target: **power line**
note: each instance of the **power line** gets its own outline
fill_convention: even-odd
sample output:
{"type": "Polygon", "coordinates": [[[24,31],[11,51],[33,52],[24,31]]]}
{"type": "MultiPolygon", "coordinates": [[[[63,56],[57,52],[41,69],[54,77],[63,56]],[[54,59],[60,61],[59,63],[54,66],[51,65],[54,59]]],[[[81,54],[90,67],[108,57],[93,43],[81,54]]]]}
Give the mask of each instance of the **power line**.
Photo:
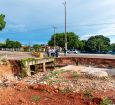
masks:
{"type": "Polygon", "coordinates": [[[85,24],[73,25],[71,26],[91,26],[104,25],[108,25],[115,24],[115,23],[102,23],[94,24],[96,23],[92,24],[85,24]]]}

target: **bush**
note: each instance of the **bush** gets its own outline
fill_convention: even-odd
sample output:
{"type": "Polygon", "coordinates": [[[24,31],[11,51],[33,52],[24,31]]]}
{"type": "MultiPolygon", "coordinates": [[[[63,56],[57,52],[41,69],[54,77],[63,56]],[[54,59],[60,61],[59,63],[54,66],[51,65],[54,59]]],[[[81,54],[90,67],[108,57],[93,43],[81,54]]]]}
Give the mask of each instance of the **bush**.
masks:
{"type": "Polygon", "coordinates": [[[77,72],[73,72],[73,76],[71,76],[75,79],[78,79],[79,78],[79,74],[77,72]]]}
{"type": "Polygon", "coordinates": [[[67,87],[62,90],[58,90],[62,93],[71,93],[72,91],[73,90],[68,87],[67,87]]]}
{"type": "Polygon", "coordinates": [[[109,97],[104,97],[103,101],[100,102],[100,105],[112,105],[112,101],[107,98],[109,97]]]}
{"type": "Polygon", "coordinates": [[[32,100],[35,101],[40,101],[41,97],[40,99],[40,96],[34,95],[33,97],[32,95],[32,100]]]}
{"type": "Polygon", "coordinates": [[[84,92],[84,96],[86,96],[92,100],[94,98],[92,92],[89,90],[87,90],[84,92]]]}

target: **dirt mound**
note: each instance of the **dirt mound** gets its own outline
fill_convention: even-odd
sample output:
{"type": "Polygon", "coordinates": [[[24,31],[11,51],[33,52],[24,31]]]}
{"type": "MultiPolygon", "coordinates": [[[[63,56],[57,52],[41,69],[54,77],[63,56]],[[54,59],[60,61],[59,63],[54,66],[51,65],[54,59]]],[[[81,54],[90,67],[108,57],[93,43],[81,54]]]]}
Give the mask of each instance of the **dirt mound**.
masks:
{"type": "Polygon", "coordinates": [[[54,89],[56,88],[50,87],[47,85],[35,84],[37,85],[33,85],[29,86],[29,89],[38,90],[42,92],[45,91],[49,93],[57,93],[59,91],[54,89]]]}
{"type": "MultiPolygon", "coordinates": [[[[96,93],[95,97],[94,95],[92,100],[91,98],[90,100],[90,97],[84,96],[84,93],[70,93],[72,92],[63,93],[57,90],[52,87],[50,87],[47,85],[39,85],[41,84],[33,85],[27,85],[23,83],[19,83],[21,84],[16,84],[12,87],[0,89],[0,105],[99,105],[102,100],[103,100],[102,96],[103,94],[99,95],[101,94],[96,93]]],[[[112,97],[113,93],[114,92],[108,92],[110,93],[109,95],[111,94],[112,97]]],[[[104,96],[106,94],[105,92],[104,96]]]]}
{"type": "Polygon", "coordinates": [[[11,81],[15,80],[15,76],[19,76],[19,75],[21,71],[21,66],[20,61],[13,60],[9,60],[9,61],[6,62],[8,63],[0,64],[0,81],[2,82],[7,81],[11,81]]]}
{"type": "Polygon", "coordinates": [[[8,80],[14,80],[14,77],[12,71],[11,65],[8,63],[9,64],[4,64],[0,65],[0,79],[1,81],[8,80]]]}

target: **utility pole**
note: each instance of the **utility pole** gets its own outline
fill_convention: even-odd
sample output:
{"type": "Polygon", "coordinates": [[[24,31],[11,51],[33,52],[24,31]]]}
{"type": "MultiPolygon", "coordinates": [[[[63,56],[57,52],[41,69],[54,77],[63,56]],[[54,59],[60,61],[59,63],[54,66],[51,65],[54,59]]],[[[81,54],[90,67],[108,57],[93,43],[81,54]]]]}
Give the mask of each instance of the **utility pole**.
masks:
{"type": "Polygon", "coordinates": [[[66,52],[65,55],[67,55],[67,30],[66,32],[67,25],[67,21],[66,23],[67,20],[66,15],[67,15],[66,11],[67,13],[66,8],[66,0],[63,4],[65,8],[65,48],[66,52]]]}
{"type": "Polygon", "coordinates": [[[56,32],[55,34],[56,30],[56,27],[55,26],[53,27],[54,31],[54,51],[56,48],[56,32]]]}
{"type": "Polygon", "coordinates": [[[28,44],[29,46],[29,53],[31,50],[31,46],[30,39],[28,44]]]}

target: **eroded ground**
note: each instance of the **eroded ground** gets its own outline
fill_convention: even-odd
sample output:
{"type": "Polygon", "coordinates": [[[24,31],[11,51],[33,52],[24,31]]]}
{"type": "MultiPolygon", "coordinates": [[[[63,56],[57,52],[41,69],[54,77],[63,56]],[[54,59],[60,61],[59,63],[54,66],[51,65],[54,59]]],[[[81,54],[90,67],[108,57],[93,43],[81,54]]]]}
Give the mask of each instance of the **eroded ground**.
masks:
{"type": "Polygon", "coordinates": [[[100,77],[93,77],[85,74],[83,71],[81,73],[81,67],[68,66],[70,67],[61,68],[54,71],[44,72],[46,73],[41,72],[30,77],[27,77],[18,81],[5,81],[5,82],[1,84],[0,93],[0,105],[105,105],[115,103],[115,80],[114,76],[100,77]]]}

